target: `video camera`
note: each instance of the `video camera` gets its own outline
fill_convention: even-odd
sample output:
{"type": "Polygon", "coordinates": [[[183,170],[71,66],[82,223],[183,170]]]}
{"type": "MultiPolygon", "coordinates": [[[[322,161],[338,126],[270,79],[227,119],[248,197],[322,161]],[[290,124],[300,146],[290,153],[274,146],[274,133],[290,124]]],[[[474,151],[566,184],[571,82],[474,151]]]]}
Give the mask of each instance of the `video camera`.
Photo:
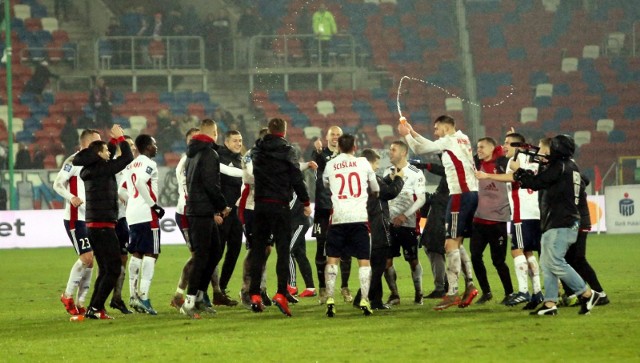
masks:
{"type": "Polygon", "coordinates": [[[545,164],[547,163],[546,159],[548,159],[548,155],[538,154],[540,148],[536,146],[526,143],[518,142],[514,142],[509,145],[517,148],[513,158],[513,161],[517,159],[519,152],[529,156],[529,162],[534,162],[540,164],[545,164]]]}

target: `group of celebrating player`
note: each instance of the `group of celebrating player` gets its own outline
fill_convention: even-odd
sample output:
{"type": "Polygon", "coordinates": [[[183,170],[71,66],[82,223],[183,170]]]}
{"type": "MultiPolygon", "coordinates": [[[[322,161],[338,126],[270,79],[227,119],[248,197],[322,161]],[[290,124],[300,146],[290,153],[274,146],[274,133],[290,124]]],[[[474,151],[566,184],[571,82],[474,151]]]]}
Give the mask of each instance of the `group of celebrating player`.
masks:
{"type": "MultiPolygon", "coordinates": [[[[588,314],[593,307],[609,301],[585,256],[586,237],[590,224],[585,189],[587,182],[572,159],[576,144],[564,134],[542,141],[537,155],[517,152],[532,147],[512,129],[502,146],[489,136],[478,140],[475,158],[469,138],[457,128],[453,119],[445,114],[434,121],[435,142],[419,135],[403,117],[397,127],[402,140],[393,141],[389,149],[390,166],[378,177],[379,155],[372,149],[362,150],[358,158],[354,137],[333,126],[326,133],[327,146],[316,140],[312,160],[302,161],[286,139],[287,121],[271,118],[254,146],[242,155],[242,135],[237,131],[226,132],[223,145],[217,146],[217,123],[207,118],[185,135],[189,147],[176,168],[179,196],[175,219],[192,254],[182,271],[171,305],[187,316],[199,319],[202,313],[215,313],[213,305],[235,306],[239,303],[227,295],[227,288],[241,250],[243,230],[248,252],[243,264],[242,304],[258,313],[273,303],[287,316],[291,316],[290,304],[298,302],[298,297],[318,297],[330,318],[336,315],[335,293],[338,270],[342,276],[341,295],[367,315],[400,303],[393,260],[402,255],[409,264],[415,289],[414,304],[423,305],[423,298],[440,299],[434,310],[469,306],[479,293],[473,282],[473,270],[483,293],[476,303],[483,304],[493,299],[482,257],[487,244],[504,290],[503,305],[514,306],[522,303],[535,315],[557,315],[558,280],[563,281],[566,296],[577,296],[581,314],[588,314]],[[311,226],[309,197],[302,172],[308,168],[316,172],[316,193],[312,232],[318,241],[315,261],[320,291],[315,288],[310,264],[306,256],[305,233],[311,226]],[[422,284],[423,270],[418,258],[420,245],[424,246],[433,271],[435,290],[423,297],[422,284]],[[266,260],[274,246],[276,251],[277,293],[271,298],[266,291],[266,260]],[[519,289],[514,292],[507,262],[507,222],[511,222],[512,255],[519,289]],[[352,256],[357,259],[360,288],[354,299],[348,287],[352,256]],[[441,164],[408,163],[409,149],[418,154],[439,154],[441,164]],[[443,177],[434,193],[427,193],[423,169],[443,177]],[[296,283],[296,262],[307,287],[299,295],[296,283]],[[382,275],[391,290],[386,305],[383,301],[382,275]],[[458,279],[462,271],[466,283],[463,295],[459,296],[458,279]],[[419,215],[427,216],[427,225],[420,234],[419,215]],[[470,237],[470,255],[463,245],[463,238],[470,237]],[[207,295],[209,282],[213,287],[213,302],[207,295]],[[528,275],[532,281],[533,293],[529,293],[528,275]],[[544,275],[544,296],[539,273],[544,275]],[[540,254],[540,266],[533,252],[540,254]]],[[[79,257],[72,268],[61,300],[69,314],[95,319],[113,319],[105,310],[105,300],[112,293],[110,307],[129,315],[131,309],[156,316],[149,293],[160,248],[159,222],[165,211],[158,204],[158,168],[153,159],[158,151],[153,137],[142,134],[133,141],[115,124],[108,145],[95,130],[84,130],[80,137],[80,151],[66,159],[53,187],[66,200],[64,224],[79,257]],[[85,304],[90,286],[94,256],[100,270],[89,306],[85,304]],[[121,297],[126,270],[129,276],[129,308],[121,297]]]]}

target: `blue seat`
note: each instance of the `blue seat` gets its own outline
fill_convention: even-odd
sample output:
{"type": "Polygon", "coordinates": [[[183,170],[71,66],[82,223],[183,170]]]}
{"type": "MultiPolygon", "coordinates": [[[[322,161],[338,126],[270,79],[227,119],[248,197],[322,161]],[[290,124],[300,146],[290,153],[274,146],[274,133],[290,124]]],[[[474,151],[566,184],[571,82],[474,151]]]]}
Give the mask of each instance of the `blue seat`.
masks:
{"type": "Polygon", "coordinates": [[[33,134],[27,130],[23,130],[16,133],[16,142],[21,143],[30,143],[34,142],[35,138],[33,134]]]}
{"type": "Polygon", "coordinates": [[[638,105],[634,105],[632,106],[627,106],[624,111],[624,117],[629,120],[636,120],[640,119],[640,106],[638,105]]]}
{"type": "Polygon", "coordinates": [[[162,103],[168,104],[176,102],[175,101],[175,97],[173,93],[171,92],[161,92],[159,96],[159,102],[162,103]]]}
{"type": "Polygon", "coordinates": [[[621,143],[626,141],[626,135],[624,131],[625,130],[615,129],[608,134],[608,142],[613,143],[621,143]]]}
{"type": "Polygon", "coordinates": [[[600,106],[592,108],[591,107],[590,114],[590,118],[595,121],[602,119],[607,118],[607,111],[606,107],[600,106]]]}

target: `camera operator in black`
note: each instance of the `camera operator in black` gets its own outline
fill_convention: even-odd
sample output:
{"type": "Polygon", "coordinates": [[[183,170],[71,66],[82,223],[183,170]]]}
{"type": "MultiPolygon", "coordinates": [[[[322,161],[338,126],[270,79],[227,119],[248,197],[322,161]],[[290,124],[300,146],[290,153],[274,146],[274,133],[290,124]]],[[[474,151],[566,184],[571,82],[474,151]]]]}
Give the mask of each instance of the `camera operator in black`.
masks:
{"type": "MultiPolygon", "coordinates": [[[[376,179],[380,188],[379,194],[378,198],[373,197],[370,192],[367,207],[371,238],[371,255],[370,260],[372,271],[370,288],[368,296],[372,309],[376,310],[385,309],[390,309],[388,305],[383,303],[382,299],[383,295],[382,277],[386,268],[387,259],[389,254],[388,250],[391,244],[389,226],[391,223],[389,212],[388,201],[396,197],[401,191],[404,185],[403,174],[402,170],[394,174],[392,179],[389,175],[384,179],[376,174],[376,179]]],[[[367,159],[375,172],[378,168],[380,155],[372,149],[363,149],[361,156],[367,159]]],[[[359,289],[355,298],[352,305],[359,307],[361,292],[359,289]]]]}
{"type": "Polygon", "coordinates": [[[514,174],[514,180],[520,182],[522,187],[540,191],[541,228],[543,232],[541,242],[541,256],[540,263],[544,277],[545,293],[543,305],[530,315],[557,315],[558,287],[558,278],[565,282],[580,298],[581,309],[578,314],[588,314],[601,296],[597,291],[592,291],[571,266],[566,263],[565,256],[566,252],[570,246],[576,242],[580,218],[578,207],[580,193],[581,177],[578,167],[572,159],[575,148],[575,141],[567,135],[559,135],[550,140],[549,147],[548,163],[536,176],[533,172],[518,168],[514,174]]]}

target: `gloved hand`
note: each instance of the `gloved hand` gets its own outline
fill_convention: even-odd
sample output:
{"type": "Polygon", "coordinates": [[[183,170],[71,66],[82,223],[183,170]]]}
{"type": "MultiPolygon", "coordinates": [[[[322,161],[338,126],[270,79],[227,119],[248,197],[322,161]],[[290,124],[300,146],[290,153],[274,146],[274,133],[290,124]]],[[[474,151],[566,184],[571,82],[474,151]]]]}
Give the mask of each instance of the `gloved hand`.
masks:
{"type": "Polygon", "coordinates": [[[151,208],[157,215],[160,220],[165,214],[165,212],[164,208],[161,207],[156,204],[154,204],[151,208]]]}
{"type": "Polygon", "coordinates": [[[413,160],[412,159],[409,163],[417,168],[422,170],[426,170],[430,169],[431,163],[423,163],[419,161],[413,160]]]}

